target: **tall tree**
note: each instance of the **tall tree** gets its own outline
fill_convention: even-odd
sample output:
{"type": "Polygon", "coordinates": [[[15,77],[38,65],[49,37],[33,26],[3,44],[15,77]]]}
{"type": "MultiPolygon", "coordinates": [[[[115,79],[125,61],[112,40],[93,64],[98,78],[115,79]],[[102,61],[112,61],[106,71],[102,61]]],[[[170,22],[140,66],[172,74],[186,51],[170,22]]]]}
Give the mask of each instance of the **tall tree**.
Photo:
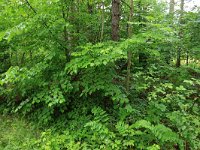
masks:
{"type": "Polygon", "coordinates": [[[104,0],[102,2],[102,8],[101,13],[102,11],[101,18],[101,27],[100,40],[101,42],[103,40],[104,30],[105,14],[105,7],[104,0]]]}
{"type": "MultiPolygon", "coordinates": [[[[183,20],[184,6],[184,0],[181,0],[180,8],[180,12],[179,25],[182,25],[183,24],[183,20]]],[[[180,67],[181,65],[181,49],[182,49],[180,45],[179,48],[177,50],[177,56],[176,67],[180,67]]],[[[180,39],[184,38],[183,37],[183,33],[182,29],[183,31],[182,27],[180,27],[179,36],[180,39]]]]}
{"type": "MultiPolygon", "coordinates": [[[[67,46],[68,37],[67,28],[65,25],[64,28],[63,32],[64,38],[64,44],[66,45],[65,50],[65,54],[67,61],[69,56],[67,46]]],[[[63,18],[65,21],[66,22],[67,22],[66,9],[66,1],[63,1],[62,8],[62,14],[63,18]]]]}
{"type": "MultiPolygon", "coordinates": [[[[138,16],[137,14],[138,18],[139,26],[139,30],[141,30],[141,29],[146,27],[146,24],[142,22],[146,22],[147,21],[144,16],[144,14],[147,14],[148,12],[147,8],[148,4],[147,2],[146,6],[143,6],[142,0],[139,0],[138,3],[138,16]]],[[[148,57],[146,53],[143,51],[141,47],[139,49],[139,63],[141,67],[145,68],[147,65],[147,61],[148,57]]]]}
{"type": "MultiPolygon", "coordinates": [[[[130,88],[130,82],[131,70],[131,66],[132,62],[131,61],[132,57],[132,53],[131,50],[128,50],[127,55],[128,60],[127,61],[127,72],[126,87],[126,91],[129,92],[130,88]]],[[[133,0],[130,0],[130,11],[129,18],[129,22],[131,22],[133,18],[133,0]]],[[[130,38],[132,35],[132,25],[129,24],[128,27],[128,37],[130,38]]]]}
{"type": "MultiPolygon", "coordinates": [[[[169,7],[169,15],[168,13],[169,19],[169,23],[172,28],[173,28],[174,23],[174,19],[175,7],[175,0],[170,0],[169,7]]],[[[172,58],[171,53],[173,49],[171,49],[171,45],[170,44],[170,48],[164,51],[164,58],[166,63],[169,64],[170,64],[171,58],[171,56],[172,58]]]]}
{"type": "Polygon", "coordinates": [[[119,39],[119,29],[120,15],[120,0],[112,0],[112,40],[114,41],[118,41],[119,39]]]}
{"type": "Polygon", "coordinates": [[[170,0],[170,4],[169,13],[173,18],[175,7],[175,0],[170,0]]]}

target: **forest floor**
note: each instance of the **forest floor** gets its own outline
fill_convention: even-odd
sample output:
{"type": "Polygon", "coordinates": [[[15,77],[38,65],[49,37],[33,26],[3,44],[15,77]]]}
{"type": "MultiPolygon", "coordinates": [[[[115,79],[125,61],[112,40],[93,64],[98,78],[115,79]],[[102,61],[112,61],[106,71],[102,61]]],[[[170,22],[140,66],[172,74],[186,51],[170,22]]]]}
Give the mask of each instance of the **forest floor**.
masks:
{"type": "Polygon", "coordinates": [[[39,133],[36,129],[35,131],[35,127],[23,119],[15,116],[4,116],[0,115],[0,150],[19,150],[22,145],[22,144],[31,143],[31,141],[34,141],[39,135],[39,133]]]}

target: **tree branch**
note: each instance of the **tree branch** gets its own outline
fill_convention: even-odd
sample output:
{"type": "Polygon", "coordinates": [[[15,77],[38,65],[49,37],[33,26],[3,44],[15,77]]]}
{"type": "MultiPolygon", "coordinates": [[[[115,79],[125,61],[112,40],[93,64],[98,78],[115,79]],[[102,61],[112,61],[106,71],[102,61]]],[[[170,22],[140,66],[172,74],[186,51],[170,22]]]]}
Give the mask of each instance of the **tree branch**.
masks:
{"type": "MultiPolygon", "coordinates": [[[[48,30],[52,36],[53,36],[58,44],[63,48],[66,49],[66,46],[62,46],[64,45],[60,43],[57,38],[55,38],[55,36],[51,30],[49,28],[47,24],[44,20],[42,20],[43,24],[48,30]]],[[[34,13],[37,14],[37,12],[32,6],[29,2],[28,0],[25,0],[27,4],[34,13]]]]}
{"type": "Polygon", "coordinates": [[[125,4],[125,5],[129,7],[130,10],[131,8],[131,6],[123,0],[120,1],[125,4]]]}

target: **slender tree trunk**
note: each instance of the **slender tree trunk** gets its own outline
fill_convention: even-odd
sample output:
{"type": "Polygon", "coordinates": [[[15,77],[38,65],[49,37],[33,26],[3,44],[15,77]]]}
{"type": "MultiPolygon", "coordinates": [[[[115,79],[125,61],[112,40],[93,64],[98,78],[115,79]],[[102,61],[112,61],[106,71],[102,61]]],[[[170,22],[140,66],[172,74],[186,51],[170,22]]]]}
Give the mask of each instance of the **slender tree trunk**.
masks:
{"type": "Polygon", "coordinates": [[[115,41],[119,41],[119,30],[120,14],[120,0],[112,0],[112,40],[115,41]]]}
{"type": "MultiPolygon", "coordinates": [[[[138,55],[139,59],[139,63],[141,67],[146,68],[147,64],[147,61],[148,57],[145,52],[142,52],[144,51],[140,48],[138,50],[140,51],[138,53],[139,57],[138,55]]],[[[138,14],[138,18],[139,24],[140,22],[139,28],[145,27],[145,24],[142,23],[144,19],[143,20],[142,14],[144,10],[144,8],[142,8],[142,0],[139,0],[138,5],[139,13],[138,14]]]]}
{"type": "Polygon", "coordinates": [[[18,57],[18,51],[16,49],[16,63],[18,67],[20,63],[19,62],[19,58],[18,60],[19,55],[18,57]]]}
{"type": "Polygon", "coordinates": [[[173,19],[175,7],[175,1],[174,0],[170,0],[170,4],[169,13],[173,19]]]}
{"type": "MultiPolygon", "coordinates": [[[[173,27],[174,22],[174,18],[175,4],[175,0],[170,0],[169,9],[169,18],[171,26],[173,27]]],[[[171,50],[170,50],[168,51],[166,52],[168,53],[164,53],[165,62],[168,64],[170,64],[171,58],[171,50]]]]}
{"type": "Polygon", "coordinates": [[[11,50],[10,51],[10,57],[9,58],[10,66],[12,66],[12,60],[13,54],[11,50]]]}
{"type": "Polygon", "coordinates": [[[32,52],[32,51],[31,49],[29,55],[30,53],[30,61],[34,60],[33,59],[32,55],[33,57],[32,52]]]}
{"type": "Polygon", "coordinates": [[[181,0],[180,9],[181,7],[181,16],[180,21],[182,21],[183,14],[184,8],[184,0],[181,0]]]}
{"type": "Polygon", "coordinates": [[[181,48],[179,47],[177,51],[177,56],[176,67],[180,67],[181,65],[181,48]]]}
{"type": "MultiPolygon", "coordinates": [[[[76,39],[77,43],[76,41],[77,45],[79,45],[80,38],[79,34],[80,36],[80,31],[81,25],[79,21],[78,20],[77,29],[77,33],[78,37],[77,35],[76,39]]],[[[81,4],[80,0],[77,0],[77,8],[78,16],[80,16],[80,4],[81,4]]]]}
{"type": "MultiPolygon", "coordinates": [[[[68,59],[69,55],[68,53],[70,52],[68,52],[67,43],[68,40],[67,29],[65,25],[64,27],[63,33],[64,37],[64,42],[66,46],[65,48],[65,52],[66,60],[70,61],[69,60],[69,57],[68,59]]],[[[65,4],[63,4],[62,12],[62,16],[66,23],[67,20],[66,15],[66,11],[65,13],[66,9],[65,11],[66,7],[65,9],[65,4]]],[[[65,1],[64,1],[65,3],[67,2],[65,1]]]]}
{"type": "MultiPolygon", "coordinates": [[[[128,50],[127,55],[128,60],[127,61],[127,71],[126,86],[126,91],[129,92],[130,88],[130,84],[131,72],[131,68],[132,60],[131,62],[132,58],[132,54],[131,50],[128,50]]],[[[131,22],[133,18],[133,0],[130,0],[130,11],[129,18],[129,22],[131,22]]],[[[128,37],[130,38],[132,35],[132,25],[129,24],[128,27],[128,37]]]]}
{"type": "MultiPolygon", "coordinates": [[[[181,25],[183,23],[183,19],[184,5],[184,0],[181,0],[180,9],[181,10],[180,13],[179,24],[181,25]]],[[[180,67],[181,65],[181,46],[180,46],[177,51],[177,56],[176,67],[180,67]]],[[[183,34],[182,27],[180,29],[179,36],[181,40],[183,38],[183,34]]]]}
{"type": "Polygon", "coordinates": [[[104,26],[105,22],[104,24],[105,18],[104,14],[105,16],[105,7],[104,0],[102,2],[102,10],[101,23],[101,30],[100,41],[104,40],[103,39],[104,33],[104,26]]]}
{"type": "Polygon", "coordinates": [[[187,48],[186,55],[186,65],[190,64],[189,63],[189,52],[187,48]]]}
{"type": "Polygon", "coordinates": [[[25,56],[25,52],[23,52],[20,63],[20,67],[21,66],[24,64],[25,56]]]}
{"type": "MultiPolygon", "coordinates": [[[[67,58],[68,63],[71,59],[71,54],[74,48],[75,42],[74,32],[75,32],[73,28],[71,31],[67,31],[67,39],[68,43],[67,41],[68,45],[67,58]]],[[[66,22],[69,22],[70,24],[74,24],[75,20],[74,22],[75,18],[74,14],[76,11],[75,6],[75,2],[73,1],[72,0],[70,4],[67,3],[67,1],[65,1],[65,5],[69,7],[68,12],[68,16],[66,16],[67,20],[66,18],[66,22]],[[68,6],[69,5],[71,6],[68,6]]]]}
{"type": "MultiPolygon", "coordinates": [[[[94,31],[94,27],[95,25],[90,22],[88,22],[89,27],[88,25],[87,29],[88,37],[87,37],[89,41],[89,42],[94,43],[95,43],[95,42],[97,38],[96,37],[96,33],[94,31]]],[[[94,3],[94,1],[88,0],[87,3],[87,8],[88,14],[89,14],[91,19],[92,19],[95,12],[95,7],[96,7],[94,3]]]]}
{"type": "Polygon", "coordinates": [[[93,14],[93,6],[94,5],[90,4],[89,0],[87,3],[88,11],[89,14],[93,14]]]}
{"type": "MultiPolygon", "coordinates": [[[[129,22],[133,21],[133,0],[130,0],[130,11],[129,18],[129,22]]],[[[132,26],[130,23],[128,26],[128,37],[130,38],[131,37],[133,33],[132,34],[133,31],[132,26]]]]}

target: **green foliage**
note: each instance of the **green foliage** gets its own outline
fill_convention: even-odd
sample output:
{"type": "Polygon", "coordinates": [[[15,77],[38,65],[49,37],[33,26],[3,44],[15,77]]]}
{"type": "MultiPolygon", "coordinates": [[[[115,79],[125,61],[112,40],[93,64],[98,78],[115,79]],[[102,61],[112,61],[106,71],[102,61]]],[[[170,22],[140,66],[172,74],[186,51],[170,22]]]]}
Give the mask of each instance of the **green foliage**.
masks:
{"type": "Polygon", "coordinates": [[[199,109],[200,99],[199,34],[199,10],[184,12],[181,19],[179,11],[175,12],[173,19],[167,14],[167,4],[156,0],[134,0],[132,21],[130,15],[131,6],[128,0],[120,1],[120,41],[112,41],[110,24],[114,23],[111,17],[113,10],[110,0],[90,0],[86,1],[56,0],[43,1],[29,0],[13,0],[11,1],[0,1],[0,81],[0,113],[5,114],[23,116],[28,120],[35,122],[34,126],[38,126],[42,131],[38,137],[30,124],[26,127],[26,123],[18,118],[14,119],[0,117],[0,142],[0,149],[11,149],[68,150],[113,150],[147,149],[146,150],[200,149],[199,141],[200,127],[199,109]],[[174,67],[174,62],[178,57],[178,50],[183,64],[178,68],[174,67]],[[130,90],[125,84],[130,70],[130,90]],[[130,62],[126,62],[132,53],[130,62]],[[186,58],[186,66],[184,63],[186,58]]]}
{"type": "Polygon", "coordinates": [[[161,124],[153,125],[149,122],[145,120],[141,120],[136,122],[130,126],[122,121],[116,123],[115,129],[109,128],[109,121],[108,117],[105,112],[100,108],[95,108],[92,110],[94,113],[94,119],[88,122],[79,129],[82,132],[78,135],[79,131],[74,132],[74,131],[64,129],[66,130],[60,134],[56,133],[52,130],[49,130],[43,133],[40,140],[37,141],[37,145],[43,149],[66,149],[64,148],[71,149],[128,149],[132,148],[141,149],[160,149],[160,146],[164,147],[165,146],[170,147],[170,142],[172,148],[174,144],[178,144],[183,147],[183,142],[176,133],[175,133],[169,128],[161,124]],[[152,141],[155,144],[151,145],[152,141]],[[97,113],[98,115],[96,119],[97,113]],[[99,119],[102,118],[102,120],[99,119]]]}

